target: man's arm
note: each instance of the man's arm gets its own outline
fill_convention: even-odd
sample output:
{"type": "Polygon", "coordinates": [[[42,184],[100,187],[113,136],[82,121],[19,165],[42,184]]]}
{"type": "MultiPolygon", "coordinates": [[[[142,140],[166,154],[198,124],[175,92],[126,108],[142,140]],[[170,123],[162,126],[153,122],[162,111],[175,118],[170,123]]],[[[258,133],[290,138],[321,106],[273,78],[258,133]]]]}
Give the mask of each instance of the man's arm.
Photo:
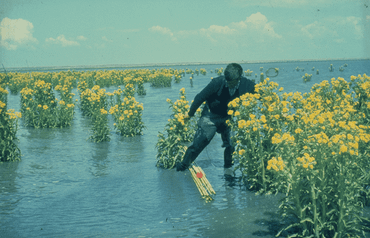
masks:
{"type": "Polygon", "coordinates": [[[199,93],[195,96],[193,103],[192,103],[188,114],[190,117],[194,116],[195,113],[198,108],[213,94],[217,92],[219,82],[221,82],[221,79],[217,78],[215,78],[199,93]]]}

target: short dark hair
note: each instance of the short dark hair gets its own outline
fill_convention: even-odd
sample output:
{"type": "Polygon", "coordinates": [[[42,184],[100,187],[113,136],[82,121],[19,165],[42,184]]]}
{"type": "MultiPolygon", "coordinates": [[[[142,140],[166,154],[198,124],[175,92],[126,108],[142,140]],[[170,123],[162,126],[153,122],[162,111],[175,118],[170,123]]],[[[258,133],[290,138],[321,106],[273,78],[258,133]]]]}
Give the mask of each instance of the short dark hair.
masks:
{"type": "Polygon", "coordinates": [[[224,72],[225,78],[228,81],[230,81],[241,77],[243,72],[242,66],[236,63],[231,63],[229,64],[228,64],[224,72]]]}

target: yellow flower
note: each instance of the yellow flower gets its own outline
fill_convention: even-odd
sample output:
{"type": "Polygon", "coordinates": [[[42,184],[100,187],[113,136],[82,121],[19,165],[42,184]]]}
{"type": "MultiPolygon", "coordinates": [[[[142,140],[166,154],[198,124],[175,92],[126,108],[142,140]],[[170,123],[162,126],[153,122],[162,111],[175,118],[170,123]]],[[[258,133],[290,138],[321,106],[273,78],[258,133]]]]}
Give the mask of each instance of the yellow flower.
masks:
{"type": "Polygon", "coordinates": [[[339,154],[340,152],[340,154],[346,152],[347,152],[348,149],[347,146],[343,145],[341,145],[340,150],[339,154]]]}
{"type": "Polygon", "coordinates": [[[1,101],[0,102],[0,108],[5,108],[6,104],[1,101]]]}
{"type": "Polygon", "coordinates": [[[268,122],[267,121],[265,115],[262,115],[261,117],[261,121],[264,123],[268,122]]]}
{"type": "Polygon", "coordinates": [[[233,115],[234,111],[233,110],[229,110],[228,113],[228,115],[233,115]]]}
{"type": "Polygon", "coordinates": [[[46,106],[45,104],[43,107],[44,110],[47,110],[48,108],[47,104],[46,106]]]}
{"type": "Polygon", "coordinates": [[[243,149],[241,150],[239,150],[239,155],[242,156],[245,152],[245,150],[243,149]]]}
{"type": "Polygon", "coordinates": [[[302,132],[303,130],[299,128],[298,127],[295,131],[296,134],[298,134],[302,132]]]}
{"type": "Polygon", "coordinates": [[[272,168],[276,171],[282,171],[284,168],[284,162],[281,157],[279,157],[276,159],[275,157],[271,157],[273,158],[269,160],[268,163],[267,169],[270,170],[272,168]]]}

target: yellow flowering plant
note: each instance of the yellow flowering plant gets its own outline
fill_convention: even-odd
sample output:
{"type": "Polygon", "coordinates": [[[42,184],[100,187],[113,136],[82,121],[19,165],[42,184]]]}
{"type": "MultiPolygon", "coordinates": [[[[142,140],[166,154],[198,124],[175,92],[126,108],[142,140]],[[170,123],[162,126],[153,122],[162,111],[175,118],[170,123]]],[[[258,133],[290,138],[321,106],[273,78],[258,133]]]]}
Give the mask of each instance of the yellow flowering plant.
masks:
{"type": "Polygon", "coordinates": [[[274,135],[282,132],[282,129],[290,118],[286,112],[283,116],[281,111],[285,111],[290,106],[279,97],[276,91],[278,86],[275,82],[270,82],[269,78],[256,85],[256,94],[245,94],[229,103],[229,110],[228,114],[232,117],[228,122],[235,134],[233,140],[236,145],[236,150],[234,153],[235,160],[239,162],[236,168],[242,171],[243,179],[250,189],[254,190],[261,193],[274,191],[272,187],[273,174],[266,169],[267,162],[274,156],[275,150],[272,140],[274,135]]]}
{"type": "Polygon", "coordinates": [[[137,94],[143,96],[141,95],[146,95],[146,91],[144,87],[144,80],[143,78],[139,76],[140,77],[137,77],[134,79],[137,86],[137,94]]]}
{"type": "Polygon", "coordinates": [[[42,80],[37,80],[32,84],[26,87],[21,90],[21,111],[24,116],[24,120],[25,126],[29,126],[38,128],[58,127],[58,120],[55,115],[56,115],[57,102],[53,91],[51,83],[47,83],[42,80]]]}
{"type": "Polygon", "coordinates": [[[285,230],[295,227],[301,236],[310,236],[308,235],[331,237],[358,234],[363,230],[360,215],[362,211],[363,203],[362,193],[366,193],[365,186],[368,182],[366,178],[368,167],[368,154],[359,148],[368,148],[369,137],[368,132],[368,127],[359,124],[363,117],[362,113],[357,113],[354,107],[353,97],[349,94],[350,90],[349,84],[342,78],[331,79],[331,84],[327,81],[314,85],[309,93],[305,94],[295,114],[295,125],[291,127],[296,133],[296,143],[290,146],[291,153],[285,153],[285,159],[287,163],[287,170],[278,173],[285,182],[281,189],[287,195],[281,204],[282,214],[286,217],[298,219],[296,223],[290,225],[285,230]]]}
{"type": "Polygon", "coordinates": [[[364,75],[352,76],[351,75],[351,80],[349,84],[353,90],[355,95],[355,106],[356,110],[365,114],[365,116],[363,119],[363,123],[365,124],[369,124],[370,122],[370,78],[365,73],[364,75]]]}
{"type": "MultiPolygon", "coordinates": [[[[31,126],[36,128],[43,127],[65,127],[70,126],[73,119],[74,111],[73,95],[71,92],[72,84],[65,80],[65,84],[58,85],[53,89],[51,83],[48,83],[42,80],[37,80],[21,90],[21,110],[23,114],[24,122],[26,126],[31,126]],[[60,93],[61,99],[60,101],[55,97],[54,90],[60,93]]],[[[50,77],[48,75],[40,74],[42,75],[50,77]]]]}
{"type": "Polygon", "coordinates": [[[93,126],[92,127],[92,135],[88,138],[92,141],[95,142],[110,141],[110,129],[108,125],[108,101],[106,91],[105,89],[101,89],[99,85],[92,86],[92,89],[87,88],[87,84],[80,81],[78,87],[80,94],[80,108],[85,116],[91,117],[93,126]],[[85,90],[81,92],[80,90],[85,90]]]}
{"type": "Polygon", "coordinates": [[[16,142],[17,138],[16,136],[18,125],[18,120],[21,116],[21,113],[17,112],[14,112],[14,109],[7,110],[7,96],[8,92],[5,88],[4,78],[0,78],[0,136],[1,140],[0,141],[0,162],[20,160],[21,156],[20,150],[16,142]]]}
{"type": "Polygon", "coordinates": [[[302,78],[304,83],[309,82],[311,81],[312,75],[312,74],[305,73],[304,77],[303,75],[302,78]]]}
{"type": "Polygon", "coordinates": [[[30,84],[31,80],[31,75],[28,73],[11,72],[7,74],[8,81],[7,84],[8,88],[12,94],[17,94],[25,87],[30,84]]]}
{"type": "Polygon", "coordinates": [[[224,70],[222,66],[221,68],[216,68],[214,72],[219,76],[221,76],[222,75],[224,70]]]}
{"type": "Polygon", "coordinates": [[[158,141],[156,145],[157,153],[157,167],[162,167],[168,169],[172,169],[177,162],[181,162],[187,148],[185,144],[191,142],[195,133],[195,122],[199,116],[199,109],[195,116],[190,120],[184,120],[185,116],[189,110],[189,101],[186,100],[186,95],[185,90],[183,87],[180,91],[180,98],[174,102],[168,98],[167,101],[170,105],[172,112],[171,117],[165,127],[164,132],[159,132],[158,137],[158,141]]]}
{"type": "Polygon", "coordinates": [[[82,72],[80,71],[73,71],[67,70],[69,71],[64,71],[56,72],[52,73],[48,72],[50,74],[49,77],[49,81],[45,79],[42,79],[47,82],[51,82],[54,88],[58,85],[71,85],[68,87],[73,88],[77,87],[77,84],[78,80],[81,76],[82,72]],[[50,79],[51,77],[51,81],[50,79]]]}
{"type": "Polygon", "coordinates": [[[95,81],[95,85],[97,85],[101,87],[101,88],[106,87],[108,87],[116,84],[115,82],[117,78],[116,70],[99,70],[98,72],[97,70],[94,76],[95,81]]]}
{"type": "Polygon", "coordinates": [[[194,74],[194,70],[187,68],[186,67],[185,73],[188,74],[194,74]]]}
{"type": "MultiPolygon", "coordinates": [[[[365,227],[361,221],[365,219],[361,215],[364,202],[364,194],[369,193],[365,188],[369,183],[369,153],[370,129],[364,112],[356,110],[360,106],[351,93],[360,87],[365,90],[368,77],[361,78],[352,90],[350,84],[342,78],[332,79],[330,83],[325,80],[313,86],[310,92],[302,95],[298,93],[284,93],[279,96],[271,92],[266,80],[256,86],[256,90],[261,96],[257,103],[254,95],[247,94],[229,104],[233,118],[230,122],[235,133],[234,139],[237,143],[237,149],[234,156],[239,163],[239,167],[248,177],[248,185],[255,183],[258,191],[267,192],[280,192],[284,194],[280,207],[281,214],[285,221],[290,221],[278,235],[302,237],[339,237],[347,235],[359,235],[365,227]],[[261,163],[266,167],[266,172],[261,167],[261,163]]],[[[368,97],[363,97],[362,101],[367,102],[368,97]]],[[[361,94],[369,95],[366,91],[361,94]]]]}
{"type": "Polygon", "coordinates": [[[143,130],[145,127],[142,119],[143,105],[136,101],[135,97],[133,97],[135,90],[134,85],[128,83],[123,91],[121,88],[120,88],[113,93],[115,99],[112,103],[112,106],[109,111],[113,117],[114,121],[114,127],[121,135],[126,137],[130,137],[138,135],[142,135],[143,130]]]}
{"type": "Polygon", "coordinates": [[[64,75],[60,77],[58,85],[54,87],[54,90],[58,92],[60,96],[59,104],[56,111],[57,115],[56,116],[58,119],[58,123],[59,127],[66,127],[71,125],[73,119],[74,113],[74,109],[75,105],[73,99],[74,93],[72,93],[72,91],[75,80],[74,76],[64,76],[64,75]]]}
{"type": "Polygon", "coordinates": [[[93,122],[92,129],[92,135],[88,138],[92,141],[97,143],[100,142],[106,141],[110,141],[110,129],[108,125],[108,112],[104,107],[100,108],[98,107],[94,107],[95,110],[93,111],[92,118],[92,124],[93,122]]]}
{"type": "Polygon", "coordinates": [[[96,71],[88,71],[80,73],[77,86],[79,92],[83,92],[86,88],[90,88],[91,89],[95,84],[95,77],[96,71]]]}
{"type": "Polygon", "coordinates": [[[152,87],[171,87],[171,84],[173,76],[173,70],[165,69],[160,69],[162,70],[158,70],[149,75],[149,81],[152,87]]]}
{"type": "Polygon", "coordinates": [[[207,73],[206,69],[202,68],[200,70],[200,74],[204,75],[205,77],[207,73]]]}

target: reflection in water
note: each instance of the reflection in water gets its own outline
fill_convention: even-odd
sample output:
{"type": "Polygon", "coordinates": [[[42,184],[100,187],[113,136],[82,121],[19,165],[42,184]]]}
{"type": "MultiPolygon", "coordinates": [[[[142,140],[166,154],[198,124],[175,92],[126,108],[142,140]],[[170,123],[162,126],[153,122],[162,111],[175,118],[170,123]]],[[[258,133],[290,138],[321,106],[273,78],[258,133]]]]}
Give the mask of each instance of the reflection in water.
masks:
{"type": "Polygon", "coordinates": [[[17,169],[20,162],[11,162],[7,163],[1,163],[0,170],[0,223],[1,231],[5,227],[9,228],[4,230],[0,236],[4,235],[16,235],[16,230],[17,224],[13,224],[9,218],[15,211],[19,203],[22,198],[19,189],[20,186],[17,184],[16,180],[18,176],[17,169]]]}
{"type": "Polygon", "coordinates": [[[55,140],[59,131],[58,129],[54,128],[40,128],[36,129],[27,127],[29,128],[25,128],[25,130],[22,134],[22,136],[18,136],[20,143],[24,144],[28,146],[28,150],[32,151],[38,154],[38,153],[43,154],[49,151],[53,143],[55,143],[55,140]]]}
{"type": "Polygon", "coordinates": [[[142,136],[128,137],[123,137],[119,135],[116,135],[115,152],[116,150],[115,159],[116,159],[123,162],[139,162],[140,159],[144,157],[144,147],[143,140],[142,136]]]}
{"type": "Polygon", "coordinates": [[[104,176],[108,175],[108,169],[109,161],[108,157],[109,151],[109,147],[110,143],[108,142],[104,142],[100,143],[94,144],[93,150],[94,150],[92,157],[92,167],[88,168],[93,176],[98,177],[104,176]]]}

